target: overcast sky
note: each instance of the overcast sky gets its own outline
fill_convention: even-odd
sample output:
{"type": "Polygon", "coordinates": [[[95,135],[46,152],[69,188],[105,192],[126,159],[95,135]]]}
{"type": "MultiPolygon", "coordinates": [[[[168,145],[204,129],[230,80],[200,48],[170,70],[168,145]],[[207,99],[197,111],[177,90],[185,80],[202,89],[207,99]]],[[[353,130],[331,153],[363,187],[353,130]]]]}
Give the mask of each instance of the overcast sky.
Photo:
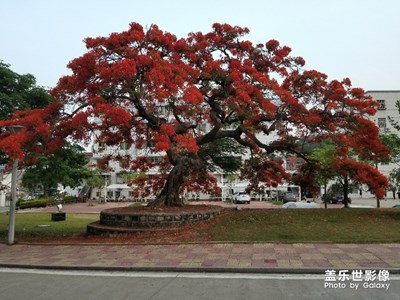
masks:
{"type": "Polygon", "coordinates": [[[36,77],[39,85],[52,88],[61,76],[69,73],[66,64],[86,51],[82,41],[86,37],[102,36],[128,29],[128,23],[137,22],[144,26],[156,24],[163,30],[168,31],[179,37],[186,37],[187,33],[195,31],[209,32],[212,24],[216,22],[248,27],[251,32],[248,38],[255,43],[260,43],[275,39],[292,48],[294,55],[302,56],[306,61],[306,68],[318,70],[327,74],[332,79],[351,78],[353,85],[369,90],[400,90],[400,0],[229,0],[163,0],[115,0],[111,1],[99,0],[0,0],[1,13],[0,24],[0,60],[11,65],[11,69],[20,74],[31,73],[36,77]]]}

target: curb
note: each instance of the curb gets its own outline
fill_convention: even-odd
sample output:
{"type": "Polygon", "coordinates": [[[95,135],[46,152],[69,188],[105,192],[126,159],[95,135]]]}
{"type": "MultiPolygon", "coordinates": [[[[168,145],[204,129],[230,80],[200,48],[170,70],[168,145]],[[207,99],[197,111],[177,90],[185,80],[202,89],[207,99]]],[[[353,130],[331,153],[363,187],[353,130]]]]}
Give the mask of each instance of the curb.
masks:
{"type": "MultiPolygon", "coordinates": [[[[97,242],[89,243],[91,242],[80,242],[76,243],[70,242],[28,242],[21,242],[17,241],[11,245],[6,242],[0,242],[0,244],[7,245],[11,247],[15,245],[36,246],[133,246],[152,245],[156,246],[173,245],[196,245],[219,244],[280,244],[284,245],[297,244],[351,244],[353,243],[342,242],[338,243],[329,241],[306,241],[292,242],[270,241],[266,242],[262,241],[204,241],[182,242],[149,242],[151,243],[143,242],[128,242],[124,243],[112,242],[107,243],[97,242]]],[[[398,242],[377,243],[369,242],[358,244],[392,244],[398,242]]]]}
{"type": "MultiPolygon", "coordinates": [[[[79,265],[75,266],[55,265],[34,265],[14,264],[0,263],[0,268],[11,268],[15,269],[19,268],[26,269],[53,270],[80,271],[101,271],[108,272],[112,271],[129,272],[168,272],[191,273],[241,273],[250,274],[248,273],[257,274],[311,274],[324,276],[327,269],[339,269],[334,267],[322,268],[268,268],[246,267],[242,268],[232,267],[176,267],[172,266],[158,267],[135,267],[113,266],[89,266],[79,265]]],[[[400,275],[400,268],[383,268],[393,274],[400,275]]],[[[367,270],[375,269],[377,268],[357,268],[353,270],[367,270]]],[[[347,269],[352,270],[352,267],[347,269]]]]}

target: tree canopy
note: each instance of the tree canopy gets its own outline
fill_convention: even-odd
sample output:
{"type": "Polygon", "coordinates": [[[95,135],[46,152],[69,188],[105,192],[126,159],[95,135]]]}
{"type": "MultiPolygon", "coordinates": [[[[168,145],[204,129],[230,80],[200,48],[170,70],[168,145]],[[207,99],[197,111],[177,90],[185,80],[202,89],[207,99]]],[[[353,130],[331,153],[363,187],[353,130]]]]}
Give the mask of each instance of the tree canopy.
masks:
{"type": "Polygon", "coordinates": [[[46,107],[52,100],[50,94],[44,88],[36,86],[36,80],[34,76],[30,74],[21,75],[11,70],[10,66],[0,61],[0,119],[9,119],[16,110],[23,110],[46,107]]]}
{"type": "Polygon", "coordinates": [[[66,144],[64,147],[58,149],[52,154],[42,156],[37,160],[33,166],[27,167],[22,177],[22,185],[33,191],[34,191],[40,187],[43,191],[47,195],[52,187],[56,189],[58,184],[65,186],[75,187],[81,184],[83,180],[90,175],[90,171],[86,166],[88,159],[83,151],[83,148],[77,145],[66,144]]]}
{"type": "MultiPolygon", "coordinates": [[[[10,119],[14,112],[20,110],[25,110],[46,107],[52,100],[52,98],[48,91],[43,88],[36,85],[36,80],[34,76],[30,74],[21,75],[11,70],[10,65],[6,64],[0,60],[0,120],[10,119]]],[[[0,150],[0,165],[7,163],[8,157],[0,150]]],[[[0,134],[6,130],[0,128],[0,134]]]]}
{"type": "Polygon", "coordinates": [[[158,174],[140,182],[144,192],[158,195],[152,205],[183,205],[180,195],[184,188],[193,187],[209,191],[218,191],[215,179],[209,172],[209,165],[224,167],[220,158],[234,156],[234,149],[221,155],[212,155],[209,150],[212,143],[231,143],[247,149],[250,160],[243,169],[243,175],[254,186],[264,182],[268,185],[276,185],[289,178],[277,157],[293,154],[303,158],[309,164],[313,163],[299,146],[299,139],[316,144],[328,138],[338,145],[334,163],[338,170],[350,169],[379,196],[383,195],[384,177],[369,167],[351,159],[348,152],[352,149],[365,159],[376,159],[388,156],[389,150],[380,141],[377,127],[367,118],[376,112],[377,103],[360,88],[354,88],[348,78],[329,81],[327,75],[315,70],[306,70],[304,58],[291,56],[291,49],[275,40],[255,44],[245,39],[249,29],[225,24],[214,24],[209,33],[190,33],[187,38],[179,38],[152,25],[145,30],[140,24],[132,23],[127,31],[111,34],[107,37],[86,38],[87,52],[69,63],[72,74],[61,78],[51,94],[58,100],[46,109],[16,113],[13,122],[26,126],[22,132],[13,137],[20,142],[10,145],[9,136],[0,138],[0,147],[13,156],[24,154],[19,150],[27,147],[31,151],[54,151],[68,137],[76,140],[89,142],[95,132],[97,141],[109,145],[124,143],[143,151],[128,161],[133,172],[146,172],[156,165],[148,158],[148,153],[163,154],[163,160],[157,164],[158,174]],[[377,176],[383,184],[377,185],[377,176]]]}
{"type": "MultiPolygon", "coordinates": [[[[385,134],[380,137],[382,141],[391,151],[391,157],[384,159],[379,163],[389,164],[390,163],[395,167],[391,170],[389,178],[390,189],[395,191],[399,188],[400,184],[400,135],[393,133],[385,134]]],[[[395,129],[399,130],[398,128],[395,129]]]]}

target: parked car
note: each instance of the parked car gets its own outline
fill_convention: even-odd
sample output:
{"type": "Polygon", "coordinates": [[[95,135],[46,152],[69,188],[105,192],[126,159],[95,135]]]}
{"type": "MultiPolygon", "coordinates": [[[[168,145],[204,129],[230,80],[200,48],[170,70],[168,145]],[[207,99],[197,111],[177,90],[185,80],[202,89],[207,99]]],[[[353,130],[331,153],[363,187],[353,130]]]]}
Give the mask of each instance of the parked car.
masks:
{"type": "Polygon", "coordinates": [[[368,205],[350,205],[347,207],[352,208],[374,208],[374,206],[368,205]]]}
{"type": "Polygon", "coordinates": [[[232,201],[233,199],[233,203],[245,203],[250,204],[251,198],[249,194],[245,192],[240,192],[233,194],[232,201]]]}
{"type": "Polygon", "coordinates": [[[31,195],[26,195],[28,196],[24,196],[24,197],[20,199],[25,200],[32,200],[36,199],[35,196],[31,195]]]}
{"type": "Polygon", "coordinates": [[[393,208],[400,208],[400,204],[397,204],[392,207],[393,208]]]}
{"type": "Polygon", "coordinates": [[[284,194],[283,199],[283,203],[294,202],[295,202],[299,199],[298,198],[294,193],[288,192],[284,194]]]}
{"type": "Polygon", "coordinates": [[[283,208],[320,208],[320,205],[316,203],[300,202],[288,202],[282,205],[283,208]]]}
{"type": "MultiPolygon", "coordinates": [[[[327,197],[327,202],[333,204],[342,204],[344,200],[344,196],[339,194],[334,195],[330,194],[328,194],[327,197]]],[[[351,199],[349,197],[348,199],[348,203],[351,203],[351,199]]]]}

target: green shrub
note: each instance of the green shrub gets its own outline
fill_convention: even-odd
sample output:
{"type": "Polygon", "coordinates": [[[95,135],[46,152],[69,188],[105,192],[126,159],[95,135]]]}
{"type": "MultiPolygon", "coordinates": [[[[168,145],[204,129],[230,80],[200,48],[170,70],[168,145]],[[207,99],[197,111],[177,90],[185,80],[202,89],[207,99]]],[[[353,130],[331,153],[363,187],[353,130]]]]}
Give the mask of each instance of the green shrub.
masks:
{"type": "Polygon", "coordinates": [[[78,202],[79,200],[77,197],[68,195],[69,196],[65,196],[61,198],[56,199],[58,200],[53,200],[54,202],[54,204],[61,203],[63,204],[74,203],[78,202]]]}
{"type": "Polygon", "coordinates": [[[21,200],[21,199],[16,202],[16,207],[20,209],[32,208],[36,208],[45,207],[52,203],[53,203],[54,200],[50,198],[40,198],[42,199],[26,200],[21,200]]]}
{"type": "Polygon", "coordinates": [[[143,205],[143,203],[141,202],[135,202],[131,204],[130,203],[129,207],[142,207],[143,205]]]}

